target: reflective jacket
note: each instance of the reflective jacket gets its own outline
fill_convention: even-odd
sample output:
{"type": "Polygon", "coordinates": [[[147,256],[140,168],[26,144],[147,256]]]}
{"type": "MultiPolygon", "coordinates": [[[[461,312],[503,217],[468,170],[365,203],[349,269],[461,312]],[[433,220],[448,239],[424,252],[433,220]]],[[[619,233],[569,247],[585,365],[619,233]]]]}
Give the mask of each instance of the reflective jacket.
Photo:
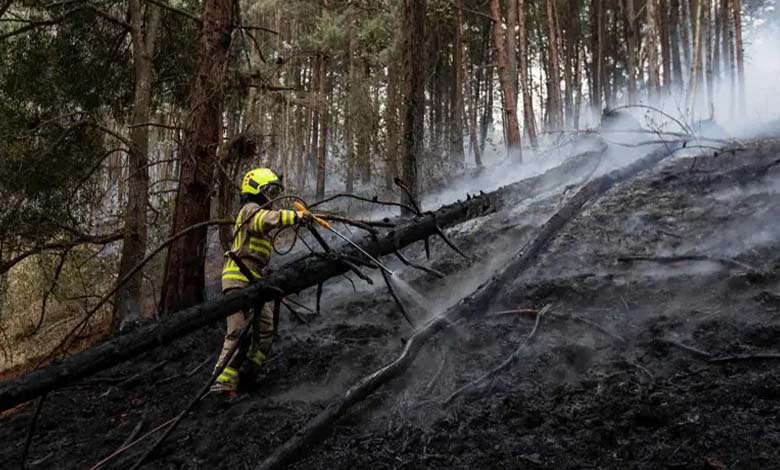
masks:
{"type": "MultiPolygon", "coordinates": [[[[261,209],[261,205],[251,202],[242,206],[237,217],[233,231],[233,243],[231,251],[237,254],[238,258],[246,265],[257,279],[261,278],[262,269],[267,266],[272,252],[271,231],[278,228],[293,225],[297,222],[297,213],[292,210],[271,210],[261,209]]],[[[241,288],[245,287],[249,281],[240,271],[238,266],[227,254],[222,274],[222,286],[223,292],[230,289],[241,288]]]]}

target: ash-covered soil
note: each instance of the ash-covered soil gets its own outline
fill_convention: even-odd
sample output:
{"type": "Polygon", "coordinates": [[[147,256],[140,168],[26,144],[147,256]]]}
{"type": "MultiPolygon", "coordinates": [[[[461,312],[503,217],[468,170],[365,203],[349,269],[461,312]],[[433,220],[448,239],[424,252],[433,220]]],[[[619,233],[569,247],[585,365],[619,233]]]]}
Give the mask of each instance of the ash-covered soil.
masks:
{"type": "MultiPolygon", "coordinates": [[[[780,360],[745,357],[780,351],[780,197],[780,145],[767,145],[715,155],[676,157],[626,183],[620,184],[592,203],[557,235],[532,267],[477,314],[429,341],[412,367],[353,410],[290,467],[299,469],[416,468],[616,468],[763,469],[780,468],[780,360]],[[510,368],[449,401],[450,394],[503,362],[517,350],[517,359],[510,368]],[[536,309],[553,305],[541,322],[534,343],[525,341],[534,324],[534,314],[499,312],[516,309],[536,309]],[[738,360],[713,363],[672,343],[676,342],[719,357],[739,356],[738,360]],[[629,256],[665,257],[655,261],[617,260],[629,256]],[[673,262],[668,257],[690,255],[700,258],[673,262]]],[[[359,378],[393,360],[411,332],[377,276],[374,287],[355,279],[356,292],[344,278],[326,283],[321,315],[302,326],[284,315],[273,356],[256,385],[232,400],[207,397],[185,419],[144,468],[179,469],[252,468],[359,378]]],[[[89,468],[119,448],[141,421],[140,435],[177,415],[207,378],[221,342],[221,329],[215,326],[48,396],[27,461],[28,468],[89,468]]],[[[475,259],[462,260],[437,239],[432,244],[432,260],[425,261],[421,243],[403,250],[406,255],[448,274],[443,280],[387,260],[407,282],[423,294],[427,307],[414,313],[419,322],[463,298],[522,247],[577,188],[565,187],[611,166],[592,155],[532,179],[518,191],[500,193],[499,211],[449,230],[450,237],[475,259]]],[[[18,467],[33,403],[4,414],[0,422],[0,468],[18,467]]],[[[151,437],[106,466],[127,469],[151,441],[151,437]]],[[[306,293],[299,300],[313,306],[313,293],[306,293]]]]}

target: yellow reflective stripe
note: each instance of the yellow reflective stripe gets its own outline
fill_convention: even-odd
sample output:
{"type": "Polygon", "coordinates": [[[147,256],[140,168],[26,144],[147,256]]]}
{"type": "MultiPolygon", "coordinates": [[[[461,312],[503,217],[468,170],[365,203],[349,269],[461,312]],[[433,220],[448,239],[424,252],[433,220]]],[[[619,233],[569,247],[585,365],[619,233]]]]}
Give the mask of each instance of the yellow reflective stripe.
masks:
{"type": "Polygon", "coordinates": [[[225,367],[222,373],[222,374],[232,376],[238,376],[238,372],[233,368],[228,366],[229,367],[225,367]]]}
{"type": "Polygon", "coordinates": [[[245,214],[244,211],[241,211],[238,216],[234,230],[234,236],[233,251],[238,251],[241,247],[242,243],[243,243],[241,230],[243,223],[243,218],[245,214]]]}
{"type": "Polygon", "coordinates": [[[248,282],[248,280],[243,274],[237,273],[223,273],[222,276],[222,280],[237,280],[239,281],[248,282]]]}
{"type": "MultiPolygon", "coordinates": [[[[237,279],[246,281],[248,280],[240,270],[236,269],[225,269],[222,273],[222,279],[237,279]]],[[[259,274],[252,270],[249,270],[255,278],[258,279],[261,277],[259,274]]]]}
{"type": "Polygon", "coordinates": [[[250,237],[249,242],[250,240],[250,244],[254,244],[261,245],[271,250],[272,246],[272,245],[270,241],[263,238],[255,237],[250,237]]]}
{"type": "Polygon", "coordinates": [[[261,246],[255,245],[250,243],[250,251],[258,253],[267,256],[265,257],[270,257],[271,253],[269,252],[271,251],[266,248],[261,246]]]}
{"type": "Polygon", "coordinates": [[[253,227],[255,232],[262,232],[263,228],[263,223],[265,218],[269,212],[268,210],[261,210],[255,215],[253,227]]]}
{"type": "Polygon", "coordinates": [[[283,210],[282,213],[287,216],[285,217],[287,218],[283,217],[283,225],[292,225],[295,223],[296,215],[297,215],[295,211],[289,210],[283,210]]]}
{"type": "Polygon", "coordinates": [[[262,351],[258,351],[252,352],[251,350],[247,356],[247,357],[250,361],[254,363],[255,365],[260,366],[262,365],[266,358],[266,356],[262,351]]]}

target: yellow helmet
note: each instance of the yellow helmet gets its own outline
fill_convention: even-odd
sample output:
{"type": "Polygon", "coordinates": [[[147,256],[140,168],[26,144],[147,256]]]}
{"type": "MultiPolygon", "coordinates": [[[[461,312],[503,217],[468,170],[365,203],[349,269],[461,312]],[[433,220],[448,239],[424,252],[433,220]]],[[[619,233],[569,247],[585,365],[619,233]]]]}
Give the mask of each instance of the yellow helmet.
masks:
{"type": "Polygon", "coordinates": [[[241,184],[241,194],[252,195],[264,194],[270,198],[274,197],[273,193],[279,193],[282,188],[281,178],[268,168],[255,168],[246,173],[241,184]]]}

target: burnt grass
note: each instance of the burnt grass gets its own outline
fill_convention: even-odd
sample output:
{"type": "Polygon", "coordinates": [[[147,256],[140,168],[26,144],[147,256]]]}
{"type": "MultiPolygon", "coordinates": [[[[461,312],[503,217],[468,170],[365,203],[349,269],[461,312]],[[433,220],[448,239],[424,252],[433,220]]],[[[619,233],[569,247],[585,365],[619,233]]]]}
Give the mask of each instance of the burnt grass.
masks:
{"type": "MultiPolygon", "coordinates": [[[[675,341],[710,353],[714,357],[780,352],[780,226],[778,145],[766,144],[732,152],[671,159],[593,201],[555,237],[536,263],[480,313],[432,339],[405,375],[389,383],[339,421],[329,434],[307,449],[290,468],[303,469],[410,468],[685,468],[689,469],[780,468],[780,360],[748,360],[715,365],[668,342],[675,341]],[[444,405],[451,393],[499,364],[523,344],[534,323],[533,314],[495,312],[517,308],[539,308],[552,303],[550,313],[541,323],[536,342],[522,349],[513,367],[444,405]],[[738,260],[751,270],[705,260],[669,263],[616,261],[621,256],[668,256],[693,254],[738,260]]],[[[343,278],[326,283],[321,315],[302,326],[284,314],[273,354],[257,382],[232,399],[205,397],[143,468],[166,469],[253,468],[333,399],[366,375],[395,358],[411,332],[376,275],[375,287],[355,279],[357,291],[343,278]]],[[[223,331],[215,326],[48,395],[32,443],[26,468],[89,468],[119,447],[142,421],[140,435],[178,414],[209,375],[223,331]]],[[[432,240],[432,260],[425,261],[421,243],[404,249],[406,255],[448,274],[444,280],[391,263],[427,299],[430,312],[414,311],[420,320],[465,296],[535,235],[537,228],[562,205],[569,192],[534,194],[530,191],[502,195],[501,210],[448,231],[453,240],[476,259],[464,261],[438,240],[432,240]]],[[[4,413],[0,421],[0,468],[18,468],[34,403],[4,413]]],[[[147,439],[103,468],[128,468],[153,439],[147,439]]],[[[313,306],[313,293],[306,293],[299,300],[313,306]]]]}

